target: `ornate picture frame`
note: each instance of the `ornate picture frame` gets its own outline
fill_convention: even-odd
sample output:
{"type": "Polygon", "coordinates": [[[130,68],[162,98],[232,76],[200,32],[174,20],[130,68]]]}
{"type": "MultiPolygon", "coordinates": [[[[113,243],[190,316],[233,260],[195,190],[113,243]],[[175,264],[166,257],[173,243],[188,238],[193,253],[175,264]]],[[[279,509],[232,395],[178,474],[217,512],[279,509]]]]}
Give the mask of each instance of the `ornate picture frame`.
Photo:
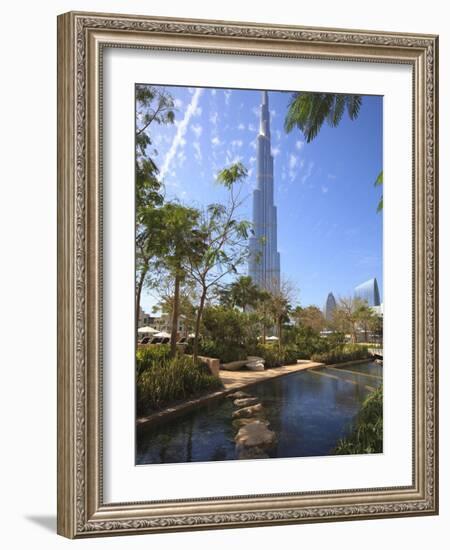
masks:
{"type": "Polygon", "coordinates": [[[69,538],[110,535],[258,526],[438,514],[438,212],[438,37],[430,35],[297,27],[278,25],[71,12],[58,16],[58,533],[69,538]],[[102,56],[105,47],[225,54],[403,64],[412,66],[413,82],[412,126],[413,276],[413,419],[412,485],[408,486],[334,490],[315,492],[269,494],[155,501],[150,493],[146,502],[105,503],[103,497],[103,436],[102,383],[103,379],[102,330],[103,271],[102,258],[102,186],[103,168],[102,145],[102,56]]]}

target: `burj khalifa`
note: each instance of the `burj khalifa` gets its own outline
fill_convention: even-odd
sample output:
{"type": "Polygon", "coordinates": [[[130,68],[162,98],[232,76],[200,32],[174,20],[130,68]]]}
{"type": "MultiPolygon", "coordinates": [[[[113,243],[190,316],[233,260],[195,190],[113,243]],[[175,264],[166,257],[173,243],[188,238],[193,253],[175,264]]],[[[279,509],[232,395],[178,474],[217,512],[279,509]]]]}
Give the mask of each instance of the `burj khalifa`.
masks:
{"type": "Polygon", "coordinates": [[[257,164],[256,187],[253,192],[253,234],[249,241],[249,259],[248,272],[253,281],[261,288],[276,293],[280,287],[280,254],[277,248],[277,209],[274,203],[273,157],[271,153],[270,120],[267,91],[262,91],[262,102],[260,106],[260,129],[257,138],[257,164]]]}

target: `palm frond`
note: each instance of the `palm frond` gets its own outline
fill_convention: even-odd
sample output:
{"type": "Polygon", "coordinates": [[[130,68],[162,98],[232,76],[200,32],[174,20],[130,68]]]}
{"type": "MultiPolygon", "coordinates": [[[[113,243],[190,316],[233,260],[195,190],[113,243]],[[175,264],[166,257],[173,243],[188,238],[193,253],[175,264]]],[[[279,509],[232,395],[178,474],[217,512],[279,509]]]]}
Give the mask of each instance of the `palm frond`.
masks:
{"type": "Polygon", "coordinates": [[[362,102],[362,97],[358,95],[304,92],[299,92],[293,94],[289,103],[284,125],[286,133],[289,133],[296,127],[301,130],[304,135],[307,142],[310,142],[317,136],[325,121],[332,127],[336,127],[340,123],[346,107],[350,119],[354,119],[358,116],[362,102]]]}
{"type": "Polygon", "coordinates": [[[378,175],[374,183],[374,186],[379,186],[383,184],[383,171],[381,171],[378,175]]]}

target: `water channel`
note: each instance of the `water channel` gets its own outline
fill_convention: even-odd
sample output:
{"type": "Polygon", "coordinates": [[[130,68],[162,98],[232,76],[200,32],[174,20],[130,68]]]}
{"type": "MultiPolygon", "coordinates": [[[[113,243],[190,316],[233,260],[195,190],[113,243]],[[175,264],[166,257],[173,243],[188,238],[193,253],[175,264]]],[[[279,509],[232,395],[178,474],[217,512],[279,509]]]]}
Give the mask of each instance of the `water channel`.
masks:
{"type": "MultiPolygon", "coordinates": [[[[330,455],[340,438],[344,437],[351,431],[354,421],[363,401],[370,392],[382,384],[382,367],[373,362],[339,368],[325,368],[303,371],[259,383],[244,391],[259,398],[265,410],[265,414],[270,423],[270,429],[277,433],[277,445],[268,453],[271,458],[319,456],[330,455]]],[[[237,459],[234,439],[236,432],[231,420],[234,407],[231,399],[223,398],[171,421],[140,432],[137,437],[136,464],[171,463],[230,460],[237,459]]]]}

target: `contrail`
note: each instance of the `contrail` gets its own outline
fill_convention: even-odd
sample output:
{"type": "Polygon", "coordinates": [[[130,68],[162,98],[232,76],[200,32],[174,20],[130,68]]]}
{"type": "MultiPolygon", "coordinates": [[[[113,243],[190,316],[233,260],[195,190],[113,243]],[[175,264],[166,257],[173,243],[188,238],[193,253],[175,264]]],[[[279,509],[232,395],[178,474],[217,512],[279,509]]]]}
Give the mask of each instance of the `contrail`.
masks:
{"type": "Polygon", "coordinates": [[[197,88],[194,93],[185,113],[183,120],[177,125],[177,131],[169,150],[166,155],[160,171],[160,176],[162,180],[168,171],[171,162],[176,154],[178,148],[187,130],[190,119],[195,113],[197,109],[199,98],[203,91],[201,88],[197,88]]]}

